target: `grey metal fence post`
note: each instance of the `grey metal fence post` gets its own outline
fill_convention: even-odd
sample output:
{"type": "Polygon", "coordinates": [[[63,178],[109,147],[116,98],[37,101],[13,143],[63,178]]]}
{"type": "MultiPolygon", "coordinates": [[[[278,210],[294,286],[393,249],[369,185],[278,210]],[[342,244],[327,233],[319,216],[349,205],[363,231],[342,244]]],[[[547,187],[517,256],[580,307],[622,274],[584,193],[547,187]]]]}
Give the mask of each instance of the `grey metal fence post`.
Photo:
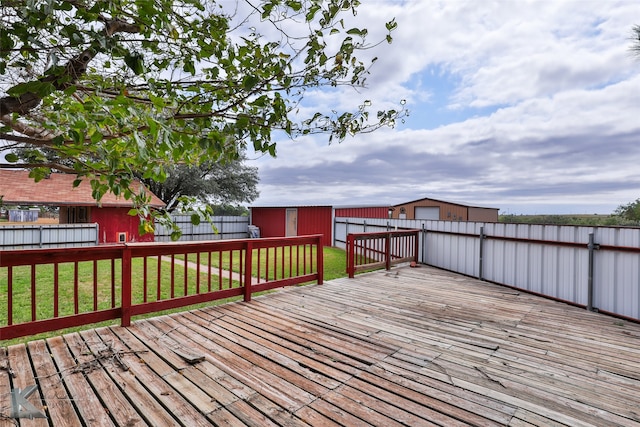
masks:
{"type": "Polygon", "coordinates": [[[595,243],[594,233],[589,233],[588,250],[588,294],[587,311],[597,311],[597,309],[593,307],[593,301],[594,285],[593,281],[594,271],[594,251],[599,249],[599,244],[595,243]]]}
{"type": "Polygon", "coordinates": [[[483,242],[484,242],[486,236],[484,234],[484,227],[480,227],[479,246],[479,271],[478,278],[483,281],[483,268],[484,246],[483,242]]]}
{"type": "Polygon", "coordinates": [[[421,260],[422,264],[426,264],[426,240],[427,236],[426,235],[427,231],[423,222],[422,224],[422,255],[421,260]]]}
{"type": "Polygon", "coordinates": [[[363,232],[365,232],[366,234],[367,230],[367,224],[366,220],[363,220],[363,232]]]}

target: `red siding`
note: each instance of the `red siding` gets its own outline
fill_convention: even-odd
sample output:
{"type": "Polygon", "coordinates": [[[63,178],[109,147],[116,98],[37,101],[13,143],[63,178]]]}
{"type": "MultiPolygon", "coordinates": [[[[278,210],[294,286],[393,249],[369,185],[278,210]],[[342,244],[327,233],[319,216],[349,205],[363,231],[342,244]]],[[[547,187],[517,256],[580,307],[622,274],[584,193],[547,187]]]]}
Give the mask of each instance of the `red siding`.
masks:
{"type": "Polygon", "coordinates": [[[286,229],[286,208],[271,208],[251,207],[251,223],[260,228],[260,237],[284,237],[286,229]]]}
{"type": "Polygon", "coordinates": [[[388,214],[389,206],[381,206],[379,207],[363,207],[341,208],[335,208],[335,216],[338,217],[367,218],[388,218],[388,214]]]}
{"type": "Polygon", "coordinates": [[[332,242],[332,207],[325,206],[321,207],[298,207],[298,224],[297,231],[299,236],[304,235],[320,234],[324,235],[322,242],[323,246],[331,246],[332,242]]]}
{"type": "Polygon", "coordinates": [[[91,211],[91,222],[95,222],[99,224],[99,243],[117,243],[118,233],[127,232],[127,242],[154,242],[154,234],[150,233],[140,236],[138,230],[138,226],[140,222],[138,216],[128,216],[129,208],[93,208],[91,211]]]}
{"type": "Polygon", "coordinates": [[[297,235],[324,234],[322,244],[329,247],[332,243],[332,206],[320,206],[316,207],[306,206],[299,207],[295,206],[287,207],[251,207],[251,223],[260,228],[260,233],[261,237],[284,237],[286,234],[286,211],[289,209],[297,209],[297,235]]]}

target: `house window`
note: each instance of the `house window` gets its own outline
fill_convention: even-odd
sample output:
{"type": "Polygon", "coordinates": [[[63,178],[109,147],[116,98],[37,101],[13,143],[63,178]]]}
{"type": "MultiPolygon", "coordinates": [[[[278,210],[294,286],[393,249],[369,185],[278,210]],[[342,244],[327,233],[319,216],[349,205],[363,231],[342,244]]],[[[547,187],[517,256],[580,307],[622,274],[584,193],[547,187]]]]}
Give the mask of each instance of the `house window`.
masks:
{"type": "Polygon", "coordinates": [[[87,207],[82,206],[77,208],[77,221],[75,222],[82,223],[86,223],[87,221],[87,207]]]}
{"type": "Polygon", "coordinates": [[[89,222],[89,207],[83,206],[73,206],[68,208],[67,213],[67,219],[68,219],[67,223],[85,223],[89,222]]]}

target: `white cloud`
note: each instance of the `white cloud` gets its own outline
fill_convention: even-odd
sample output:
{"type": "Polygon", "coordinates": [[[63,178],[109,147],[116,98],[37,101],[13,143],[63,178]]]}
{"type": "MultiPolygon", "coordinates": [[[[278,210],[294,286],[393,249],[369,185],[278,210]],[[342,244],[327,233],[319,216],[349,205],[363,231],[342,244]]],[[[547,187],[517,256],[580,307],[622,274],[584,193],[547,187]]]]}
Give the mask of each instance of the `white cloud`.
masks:
{"type": "Polygon", "coordinates": [[[495,206],[508,211],[564,211],[609,213],[618,205],[640,197],[640,101],[640,58],[633,58],[629,51],[631,28],[640,23],[640,10],[634,0],[606,2],[576,0],[558,1],[410,1],[374,0],[363,2],[358,15],[371,29],[395,16],[399,24],[392,45],[380,45],[370,87],[357,96],[351,91],[311,94],[309,107],[352,106],[370,97],[377,105],[389,105],[405,97],[413,113],[404,125],[353,138],[330,146],[316,137],[278,143],[279,158],[259,161],[262,183],[260,205],[274,202],[324,204],[401,202],[427,196],[495,206]]]}

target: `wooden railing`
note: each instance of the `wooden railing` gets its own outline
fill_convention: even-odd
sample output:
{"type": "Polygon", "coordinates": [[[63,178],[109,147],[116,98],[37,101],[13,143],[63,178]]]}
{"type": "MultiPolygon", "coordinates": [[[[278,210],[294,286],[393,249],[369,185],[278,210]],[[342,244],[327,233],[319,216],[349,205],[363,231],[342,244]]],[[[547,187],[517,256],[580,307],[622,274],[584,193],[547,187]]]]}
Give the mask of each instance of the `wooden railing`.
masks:
{"type": "Polygon", "coordinates": [[[400,231],[395,231],[364,233],[351,233],[347,235],[347,273],[352,279],[357,271],[373,269],[384,267],[388,270],[393,265],[405,262],[417,262],[418,258],[418,243],[420,230],[404,230],[400,231]]]}
{"type": "Polygon", "coordinates": [[[241,296],[248,302],[252,294],[280,287],[310,282],[323,283],[323,253],[320,235],[286,238],[273,238],[181,243],[146,243],[74,248],[0,251],[0,340],[8,339],[120,318],[122,326],[128,326],[133,316],[222,299],[241,296]]]}

